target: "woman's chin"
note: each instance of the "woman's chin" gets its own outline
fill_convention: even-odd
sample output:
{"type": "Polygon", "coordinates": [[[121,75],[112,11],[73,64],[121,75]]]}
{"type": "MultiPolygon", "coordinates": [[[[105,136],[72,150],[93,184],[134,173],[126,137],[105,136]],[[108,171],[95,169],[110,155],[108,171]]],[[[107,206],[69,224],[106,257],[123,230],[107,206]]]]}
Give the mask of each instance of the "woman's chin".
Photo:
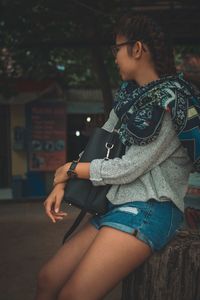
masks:
{"type": "Polygon", "coordinates": [[[134,79],[130,78],[131,77],[124,74],[120,73],[120,78],[121,76],[122,81],[129,81],[134,79]]]}
{"type": "Polygon", "coordinates": [[[123,81],[126,81],[127,80],[125,75],[121,73],[120,72],[120,76],[123,81]]]}

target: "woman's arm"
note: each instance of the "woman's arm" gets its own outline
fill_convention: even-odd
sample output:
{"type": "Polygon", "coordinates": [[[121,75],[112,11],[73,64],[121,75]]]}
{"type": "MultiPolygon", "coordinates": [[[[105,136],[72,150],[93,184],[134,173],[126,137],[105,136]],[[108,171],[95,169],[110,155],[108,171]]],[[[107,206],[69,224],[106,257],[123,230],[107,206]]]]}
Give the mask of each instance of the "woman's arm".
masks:
{"type": "MultiPolygon", "coordinates": [[[[69,170],[71,163],[72,162],[69,162],[64,165],[58,168],[55,173],[54,180],[54,186],[58,184],[59,183],[65,183],[69,178],[68,174],[67,176],[67,171],[69,170]]],[[[85,179],[89,179],[90,177],[90,163],[88,162],[80,163],[82,162],[78,163],[75,169],[75,173],[76,173],[78,178],[85,179]]]]}
{"type": "Polygon", "coordinates": [[[100,159],[96,159],[91,162],[90,167],[90,179],[94,185],[98,186],[107,184],[116,185],[126,184],[132,182],[166,160],[168,158],[181,146],[180,142],[178,139],[172,123],[170,115],[167,112],[164,117],[162,127],[159,135],[156,140],[144,146],[140,146],[134,145],[130,146],[122,158],[116,158],[108,160],[100,159]]]}
{"type": "MultiPolygon", "coordinates": [[[[55,173],[54,180],[54,186],[58,183],[63,183],[67,181],[69,179],[67,175],[67,172],[71,164],[71,162],[68,162],[57,169],[55,173]]],[[[79,178],[85,179],[89,179],[90,175],[89,174],[90,167],[90,163],[79,163],[76,169],[77,174],[79,178]]],[[[118,120],[118,119],[113,109],[112,109],[109,116],[108,120],[106,121],[102,127],[103,128],[108,131],[111,132],[115,126],[118,120]]],[[[80,159],[84,151],[82,151],[79,155],[79,159],[80,159]]]]}
{"type": "MultiPolygon", "coordinates": [[[[102,159],[96,159],[89,163],[78,163],[78,164],[75,170],[79,178],[86,179],[90,179],[94,185],[98,186],[107,184],[116,185],[124,184],[132,182],[139,177],[155,167],[155,166],[160,164],[173,154],[176,149],[180,146],[180,142],[178,139],[172,124],[171,118],[168,113],[164,118],[162,127],[158,138],[154,141],[145,146],[138,146],[134,145],[130,146],[123,157],[106,160],[102,159]]],[[[70,162],[56,170],[54,184],[60,182],[64,182],[68,180],[67,172],[70,166],[70,162]]]]}

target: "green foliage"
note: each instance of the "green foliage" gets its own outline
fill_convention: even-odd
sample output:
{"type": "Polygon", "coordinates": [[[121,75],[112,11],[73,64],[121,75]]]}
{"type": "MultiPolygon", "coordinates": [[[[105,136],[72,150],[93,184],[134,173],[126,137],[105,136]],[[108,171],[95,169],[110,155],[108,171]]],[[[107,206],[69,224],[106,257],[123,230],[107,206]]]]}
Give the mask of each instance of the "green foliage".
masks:
{"type": "MultiPolygon", "coordinates": [[[[136,5],[146,5],[147,1],[141,1],[137,0],[133,1],[134,5],[127,1],[113,0],[101,0],[96,1],[90,0],[47,0],[4,0],[0,2],[0,9],[2,12],[2,17],[0,23],[0,34],[1,38],[0,47],[1,54],[0,61],[0,77],[4,79],[7,78],[24,78],[41,79],[49,77],[54,78],[59,78],[64,86],[74,87],[78,86],[91,87],[98,87],[99,83],[94,71],[92,59],[90,51],[92,46],[101,47],[105,65],[107,69],[111,83],[111,86],[116,87],[120,80],[109,46],[113,41],[112,31],[113,25],[119,16],[134,9],[136,5]]],[[[193,46],[189,48],[185,46],[178,46],[176,49],[176,63],[180,65],[184,51],[191,52],[191,49],[200,53],[200,46],[193,46]]],[[[155,1],[151,1],[152,6],[155,1]]]]}
{"type": "MultiPolygon", "coordinates": [[[[74,87],[78,86],[97,87],[99,86],[98,80],[95,75],[90,50],[91,45],[96,43],[100,46],[102,38],[105,32],[111,36],[110,31],[112,20],[111,16],[102,15],[101,13],[103,2],[99,3],[98,7],[92,3],[96,10],[96,15],[85,7],[76,3],[80,1],[51,1],[36,0],[28,2],[24,0],[15,0],[11,1],[4,1],[2,5],[4,13],[0,26],[0,33],[2,37],[0,67],[0,78],[23,78],[40,79],[48,77],[57,78],[61,79],[64,85],[74,87]]],[[[108,46],[104,46],[102,50],[108,72],[111,79],[111,84],[116,85],[119,79],[116,68],[108,46]]]]}

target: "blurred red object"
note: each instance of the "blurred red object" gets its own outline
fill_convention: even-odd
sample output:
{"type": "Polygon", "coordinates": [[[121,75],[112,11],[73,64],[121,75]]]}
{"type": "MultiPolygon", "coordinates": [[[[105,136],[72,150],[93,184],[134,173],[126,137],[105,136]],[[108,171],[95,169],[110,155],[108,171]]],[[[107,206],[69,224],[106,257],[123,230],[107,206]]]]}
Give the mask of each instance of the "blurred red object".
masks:
{"type": "Polygon", "coordinates": [[[188,187],[187,194],[191,195],[192,196],[200,196],[200,188],[198,187],[188,187]]]}
{"type": "Polygon", "coordinates": [[[200,228],[200,210],[198,209],[193,208],[189,207],[188,206],[185,210],[185,218],[188,226],[192,229],[196,229],[200,228]]]}

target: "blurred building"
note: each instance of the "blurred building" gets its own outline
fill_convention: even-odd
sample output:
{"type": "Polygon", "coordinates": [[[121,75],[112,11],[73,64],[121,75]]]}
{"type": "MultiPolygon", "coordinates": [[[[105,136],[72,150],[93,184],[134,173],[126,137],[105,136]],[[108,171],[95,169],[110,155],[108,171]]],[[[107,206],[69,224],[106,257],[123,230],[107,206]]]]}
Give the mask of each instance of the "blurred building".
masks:
{"type": "MultiPolygon", "coordinates": [[[[1,138],[0,155],[0,199],[26,198],[41,197],[48,194],[51,189],[54,171],[58,167],[66,162],[77,158],[79,153],[83,150],[87,142],[92,129],[97,126],[101,126],[104,121],[104,108],[101,90],[95,89],[68,89],[64,90],[55,80],[50,79],[42,81],[22,80],[17,80],[5,83],[8,92],[4,94],[0,94],[0,134],[1,138]],[[12,96],[9,96],[9,91],[11,91],[12,96]]],[[[185,74],[186,78],[190,79],[200,89],[200,59],[198,55],[188,53],[182,58],[176,68],[185,74]]],[[[193,197],[199,201],[200,189],[199,174],[193,174],[190,179],[189,198],[193,197]]]]}
{"type": "Polygon", "coordinates": [[[15,90],[15,95],[11,97],[0,95],[0,134],[1,138],[0,155],[0,198],[41,197],[45,195],[51,190],[52,180],[55,169],[66,162],[75,159],[83,149],[87,141],[93,127],[102,125],[104,121],[104,112],[102,95],[100,90],[84,89],[71,89],[64,91],[55,80],[36,81],[28,80],[17,80],[12,84],[11,88],[15,90]]]}

